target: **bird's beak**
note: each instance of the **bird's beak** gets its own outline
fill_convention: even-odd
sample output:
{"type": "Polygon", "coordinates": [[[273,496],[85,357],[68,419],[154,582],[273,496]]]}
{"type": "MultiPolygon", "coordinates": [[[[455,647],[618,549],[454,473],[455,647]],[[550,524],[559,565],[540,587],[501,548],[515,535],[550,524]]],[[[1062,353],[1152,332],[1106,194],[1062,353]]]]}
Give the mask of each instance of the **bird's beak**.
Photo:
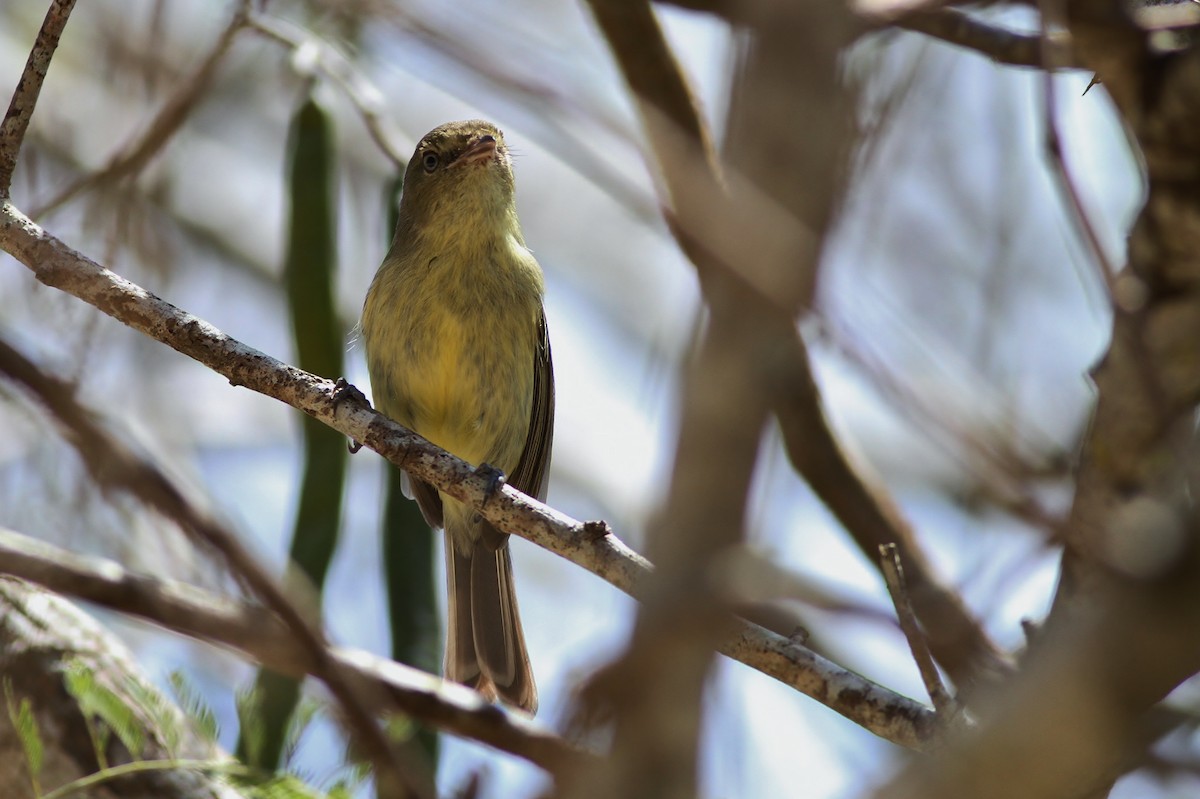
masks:
{"type": "Polygon", "coordinates": [[[482,163],[495,158],[498,145],[495,137],[489,134],[485,134],[474,141],[455,159],[452,165],[456,167],[465,165],[482,163]]]}

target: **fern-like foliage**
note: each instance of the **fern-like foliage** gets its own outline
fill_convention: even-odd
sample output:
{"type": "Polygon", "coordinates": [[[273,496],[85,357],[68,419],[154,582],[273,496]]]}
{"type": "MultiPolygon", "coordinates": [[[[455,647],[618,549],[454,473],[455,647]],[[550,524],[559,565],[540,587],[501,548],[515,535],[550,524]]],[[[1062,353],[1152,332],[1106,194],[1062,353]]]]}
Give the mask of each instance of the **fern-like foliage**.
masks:
{"type": "Polygon", "coordinates": [[[196,732],[203,740],[214,745],[219,738],[220,728],[215,714],[211,708],[204,700],[199,690],[190,682],[182,671],[177,669],[171,672],[168,678],[175,699],[196,732]]]}
{"type": "Polygon", "coordinates": [[[41,795],[39,779],[43,764],[44,748],[36,719],[33,713],[30,701],[27,697],[22,697],[18,703],[10,679],[4,678],[3,685],[8,715],[20,741],[30,776],[32,791],[35,797],[41,795]]]}
{"type": "Polygon", "coordinates": [[[86,664],[78,660],[72,660],[66,664],[64,674],[64,685],[75,700],[89,726],[101,765],[105,764],[104,754],[106,750],[109,733],[115,734],[134,761],[144,757],[145,737],[144,726],[126,700],[96,680],[94,671],[86,664]]]}

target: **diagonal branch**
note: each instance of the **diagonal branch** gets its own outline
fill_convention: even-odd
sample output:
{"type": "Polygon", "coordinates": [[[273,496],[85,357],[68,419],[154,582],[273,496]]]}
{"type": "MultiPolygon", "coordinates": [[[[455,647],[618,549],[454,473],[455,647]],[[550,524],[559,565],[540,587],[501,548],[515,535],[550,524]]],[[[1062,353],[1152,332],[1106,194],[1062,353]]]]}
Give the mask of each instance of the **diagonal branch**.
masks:
{"type": "Polygon", "coordinates": [[[179,85],[138,136],[115,152],[104,167],[97,172],[85,174],[67,186],[51,199],[31,213],[32,218],[41,218],[93,186],[138,175],[179,129],[201,97],[211,85],[217,69],[232,45],[237,34],[247,26],[246,8],[248,0],[243,1],[227,26],[204,59],[179,85]]]}
{"type": "Polygon", "coordinates": [[[76,0],[53,0],[42,25],[12,97],[4,119],[0,126],[0,197],[8,197],[19,152],[25,136],[53,55],[76,0]]]}
{"type": "Polygon", "coordinates": [[[394,143],[396,136],[389,128],[389,118],[381,112],[382,95],[364,76],[357,72],[345,57],[328,43],[321,40],[310,32],[283,19],[259,13],[249,15],[248,23],[256,32],[267,38],[292,49],[298,56],[305,52],[312,52],[316,68],[338,84],[359,113],[371,139],[390,162],[395,171],[402,174],[407,163],[407,157],[397,149],[394,143]]]}
{"type": "MultiPolygon", "coordinates": [[[[934,11],[920,11],[903,15],[892,22],[895,26],[924,34],[949,44],[973,51],[1003,65],[1041,68],[1045,62],[1042,46],[1042,37],[1035,33],[1018,33],[989,23],[957,8],[945,8],[934,11]]],[[[1083,68],[1082,64],[1072,62],[1069,57],[1058,65],[1064,68],[1083,68]]]]}

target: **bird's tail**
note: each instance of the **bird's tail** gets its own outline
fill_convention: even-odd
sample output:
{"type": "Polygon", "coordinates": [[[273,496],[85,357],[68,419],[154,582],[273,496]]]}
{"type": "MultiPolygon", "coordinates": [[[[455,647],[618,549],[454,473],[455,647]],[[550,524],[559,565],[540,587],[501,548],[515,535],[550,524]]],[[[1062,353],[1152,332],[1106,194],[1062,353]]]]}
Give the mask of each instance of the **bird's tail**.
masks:
{"type": "Polygon", "coordinates": [[[455,544],[453,535],[448,530],[445,539],[448,593],[448,625],[444,669],[447,678],[477,689],[491,699],[497,698],[534,714],[537,707],[537,693],[520,620],[507,538],[494,550],[486,542],[490,537],[477,538],[466,555],[455,544]]]}

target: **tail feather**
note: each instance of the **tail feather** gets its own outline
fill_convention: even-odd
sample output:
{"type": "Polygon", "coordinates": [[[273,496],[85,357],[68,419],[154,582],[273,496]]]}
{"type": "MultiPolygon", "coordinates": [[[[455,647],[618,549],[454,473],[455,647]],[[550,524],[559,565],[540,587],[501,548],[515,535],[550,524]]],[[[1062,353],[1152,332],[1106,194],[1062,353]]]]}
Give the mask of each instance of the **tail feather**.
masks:
{"type": "Polygon", "coordinates": [[[475,688],[492,699],[498,698],[532,713],[537,711],[537,693],[522,629],[514,586],[509,548],[507,543],[494,550],[478,540],[467,555],[460,553],[448,534],[446,540],[449,607],[449,625],[446,648],[445,673],[448,678],[475,688]]]}
{"type": "Polygon", "coordinates": [[[482,691],[491,699],[496,699],[494,690],[490,692],[481,684],[482,674],[476,655],[473,637],[471,573],[471,557],[462,555],[447,532],[444,538],[446,560],[448,625],[445,650],[444,673],[447,678],[482,691]]]}

